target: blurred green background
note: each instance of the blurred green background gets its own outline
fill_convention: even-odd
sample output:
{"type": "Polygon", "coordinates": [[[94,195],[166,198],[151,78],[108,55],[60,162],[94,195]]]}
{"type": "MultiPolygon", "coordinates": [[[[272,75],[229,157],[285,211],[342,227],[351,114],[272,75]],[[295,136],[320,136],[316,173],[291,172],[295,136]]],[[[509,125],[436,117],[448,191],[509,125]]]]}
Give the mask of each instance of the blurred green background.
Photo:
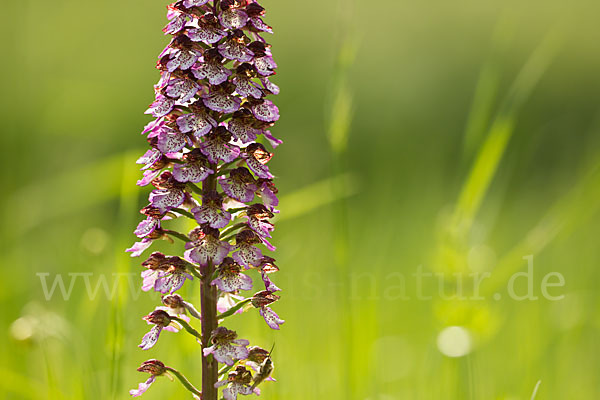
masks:
{"type": "MultiPolygon", "coordinates": [[[[597,23],[600,7],[596,1],[331,1],[261,1],[276,32],[270,39],[279,69],[275,81],[283,90],[276,100],[283,116],[273,132],[285,141],[270,164],[282,196],[281,215],[274,238],[280,272],[273,280],[285,290],[274,309],[287,321],[280,332],[272,332],[254,312],[231,318],[227,325],[266,349],[275,342],[276,383],[264,384],[262,399],[357,399],[364,400],[429,399],[530,399],[538,381],[537,399],[600,399],[599,229],[600,185],[600,29],[597,23]],[[533,255],[535,301],[517,301],[506,296],[509,276],[526,269],[526,256],[533,255]],[[481,286],[481,300],[450,299],[461,277],[474,272],[492,274],[481,286]],[[555,302],[541,296],[540,283],[549,272],[561,272],[566,284],[549,291],[565,297],[555,302]],[[417,268],[445,279],[427,278],[422,288],[432,299],[418,298],[417,268]]],[[[2,197],[0,313],[0,399],[122,399],[146,377],[135,370],[142,360],[159,358],[200,385],[200,349],[189,336],[166,333],[154,349],[144,353],[136,347],[148,326],[140,318],[156,306],[158,297],[131,291],[139,286],[140,263],[123,252],[135,239],[132,233],[148,191],[134,186],[139,173],[134,162],[146,147],[139,133],[149,118],[143,114],[158,76],[153,63],[167,40],[162,34],[166,1],[3,1],[1,129],[2,197]],[[47,301],[39,273],[46,273],[49,284],[61,273],[67,286],[77,272],[68,302],[57,292],[47,301]],[[111,299],[101,286],[95,297],[87,294],[86,275],[93,290],[102,277],[119,284],[111,299]]],[[[190,398],[179,384],[159,379],[144,398],[190,398]]],[[[186,283],[181,295],[197,302],[199,286],[186,283]]],[[[516,292],[528,289],[521,278],[516,292]]]]}

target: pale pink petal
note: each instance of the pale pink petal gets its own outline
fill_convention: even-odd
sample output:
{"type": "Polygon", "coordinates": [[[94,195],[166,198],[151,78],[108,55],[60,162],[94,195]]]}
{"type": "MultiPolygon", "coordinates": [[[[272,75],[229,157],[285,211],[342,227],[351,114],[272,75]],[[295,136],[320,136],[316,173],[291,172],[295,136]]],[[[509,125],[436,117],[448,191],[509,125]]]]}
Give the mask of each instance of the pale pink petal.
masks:
{"type": "Polygon", "coordinates": [[[141,255],[146,249],[150,247],[152,243],[152,239],[146,238],[145,237],[142,241],[134,243],[132,247],[127,249],[126,252],[131,252],[131,257],[137,257],[141,255]]]}
{"type": "Polygon", "coordinates": [[[138,397],[145,393],[151,385],[155,380],[157,376],[151,375],[145,382],[139,383],[138,388],[139,389],[133,389],[129,391],[129,394],[133,397],[138,397]]]}

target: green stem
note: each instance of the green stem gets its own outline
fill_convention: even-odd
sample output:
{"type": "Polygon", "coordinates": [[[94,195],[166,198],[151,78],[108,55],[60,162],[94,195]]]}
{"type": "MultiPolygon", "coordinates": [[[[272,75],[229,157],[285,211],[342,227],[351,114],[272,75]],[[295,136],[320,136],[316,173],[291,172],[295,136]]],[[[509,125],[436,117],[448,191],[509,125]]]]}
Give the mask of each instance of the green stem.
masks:
{"type": "Polygon", "coordinates": [[[246,210],[248,208],[246,207],[239,207],[241,208],[237,208],[227,209],[228,212],[233,214],[234,213],[235,213],[246,210]]]}
{"type": "Polygon", "coordinates": [[[193,220],[195,220],[195,218],[193,214],[188,211],[184,210],[180,208],[175,208],[171,210],[177,213],[181,214],[193,220]]]}
{"type": "MultiPolygon", "coordinates": [[[[211,285],[211,279],[203,279],[201,282],[201,306],[202,328],[202,350],[211,346],[210,340],[212,333],[218,326],[217,311],[217,290],[215,286],[211,285]]],[[[218,379],[218,364],[214,357],[202,357],[202,386],[203,400],[217,400],[218,396],[218,389],[214,386],[218,379]]],[[[205,179],[202,184],[202,190],[204,195],[215,190],[217,185],[216,177],[213,173],[205,179]]],[[[211,277],[215,271],[215,267],[210,260],[207,266],[203,268],[202,273],[203,277],[211,277]]],[[[217,164],[211,164],[210,169],[217,172],[217,164]]],[[[216,10],[218,4],[218,0],[213,3],[216,10]]]]}
{"type": "Polygon", "coordinates": [[[221,232],[221,235],[226,235],[236,230],[245,226],[247,225],[244,223],[239,223],[233,225],[228,228],[227,228],[221,232]]]}
{"type": "Polygon", "coordinates": [[[172,230],[164,229],[162,230],[167,234],[179,239],[187,243],[191,241],[187,236],[183,234],[172,230]]]}
{"type": "Polygon", "coordinates": [[[234,306],[228,310],[223,313],[218,315],[216,319],[220,320],[232,315],[241,308],[252,300],[251,298],[247,298],[247,299],[242,300],[239,302],[234,306]]]}
{"type": "Polygon", "coordinates": [[[192,327],[184,320],[178,317],[171,316],[171,319],[177,321],[187,332],[191,334],[197,338],[202,342],[202,338],[201,334],[192,327]]]}
{"type": "Polygon", "coordinates": [[[232,366],[228,366],[226,365],[220,369],[218,373],[219,376],[221,376],[226,373],[234,367],[232,366]]]}
{"type": "Polygon", "coordinates": [[[202,195],[203,193],[202,189],[201,189],[197,186],[194,184],[190,182],[188,182],[187,185],[188,188],[193,192],[197,194],[198,194],[202,195]]]}
{"type": "Polygon", "coordinates": [[[178,371],[170,367],[165,367],[166,370],[170,372],[177,377],[179,381],[183,384],[184,387],[192,393],[202,398],[202,393],[191,384],[188,379],[184,376],[178,371]]]}

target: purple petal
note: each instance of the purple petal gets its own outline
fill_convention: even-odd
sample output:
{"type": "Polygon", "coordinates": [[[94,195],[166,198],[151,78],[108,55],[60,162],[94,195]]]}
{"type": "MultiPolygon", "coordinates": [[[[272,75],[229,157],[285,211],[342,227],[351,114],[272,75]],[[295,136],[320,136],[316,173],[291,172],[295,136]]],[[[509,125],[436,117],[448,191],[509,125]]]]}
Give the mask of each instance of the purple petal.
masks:
{"type": "Polygon", "coordinates": [[[165,212],[170,210],[170,209],[179,207],[183,203],[185,199],[185,193],[181,190],[155,190],[150,193],[149,200],[152,205],[153,206],[159,209],[160,212],[165,212]]]}
{"type": "Polygon", "coordinates": [[[252,278],[242,273],[235,274],[231,273],[227,273],[222,276],[216,279],[211,282],[211,285],[216,285],[221,291],[228,292],[233,292],[239,290],[251,290],[253,285],[252,284],[252,278]]]}
{"type": "Polygon", "coordinates": [[[187,139],[185,135],[179,132],[173,131],[163,131],[159,134],[157,147],[163,154],[179,152],[187,143],[187,139]]]}
{"type": "Polygon", "coordinates": [[[263,257],[262,252],[257,248],[251,245],[247,244],[242,244],[237,246],[237,251],[232,254],[233,259],[239,264],[244,266],[248,268],[259,265],[263,257]]]}
{"type": "Polygon", "coordinates": [[[153,232],[160,226],[160,220],[155,219],[150,217],[148,217],[139,223],[134,233],[137,237],[142,238],[149,235],[153,232]]]}
{"type": "Polygon", "coordinates": [[[258,119],[262,121],[269,122],[276,122],[279,118],[279,111],[277,107],[269,100],[263,100],[263,102],[257,104],[252,107],[252,112],[254,116],[258,119]]]}
{"type": "Polygon", "coordinates": [[[142,179],[139,180],[135,183],[139,186],[145,186],[149,184],[152,180],[159,176],[162,171],[161,169],[156,169],[158,170],[148,170],[144,171],[142,179]]]}
{"type": "Polygon", "coordinates": [[[266,182],[261,186],[260,190],[260,194],[264,205],[271,210],[279,204],[279,201],[277,197],[274,192],[270,190],[266,182]]]}
{"type": "Polygon", "coordinates": [[[202,99],[205,106],[214,111],[225,113],[232,113],[238,110],[242,101],[239,98],[229,95],[222,93],[213,93],[208,95],[204,95],[202,99]]]}
{"type": "Polygon", "coordinates": [[[188,8],[193,7],[198,7],[203,5],[207,3],[209,1],[207,0],[184,0],[183,3],[184,7],[188,8]]]}
{"type": "Polygon", "coordinates": [[[232,179],[220,179],[219,182],[225,193],[230,197],[234,199],[243,203],[248,203],[252,201],[254,197],[254,194],[257,189],[256,185],[252,184],[248,184],[241,182],[236,181],[232,179]]]}
{"type": "Polygon", "coordinates": [[[150,108],[144,114],[152,114],[155,118],[159,118],[164,116],[168,114],[173,108],[175,104],[175,101],[165,96],[159,95],[156,99],[150,106],[150,108]]]}
{"type": "Polygon", "coordinates": [[[258,129],[253,128],[251,124],[240,119],[232,119],[228,124],[227,128],[234,138],[240,141],[245,144],[250,143],[256,140],[257,136],[263,132],[258,129]]]}
{"type": "Polygon", "coordinates": [[[189,29],[187,31],[187,35],[189,39],[195,42],[203,42],[210,45],[217,42],[227,35],[225,32],[221,30],[201,24],[200,24],[199,28],[189,29]]]}
{"type": "Polygon", "coordinates": [[[223,43],[218,46],[219,53],[224,57],[231,60],[236,60],[242,62],[247,62],[252,60],[254,53],[245,46],[245,45],[234,40],[230,40],[223,43]]]}
{"type": "Polygon", "coordinates": [[[192,132],[197,137],[201,137],[205,135],[211,131],[213,127],[216,127],[217,125],[216,121],[211,117],[204,113],[200,114],[196,113],[191,113],[189,114],[185,114],[177,118],[177,124],[181,132],[184,133],[192,132]]]}
{"type": "Polygon", "coordinates": [[[267,307],[262,307],[259,311],[261,316],[263,316],[263,317],[266,322],[268,326],[275,330],[279,330],[280,329],[280,325],[282,325],[285,321],[279,318],[279,317],[271,308],[267,307]]]}
{"type": "Polygon", "coordinates": [[[209,175],[214,173],[213,170],[208,168],[201,163],[188,163],[186,164],[176,164],[173,169],[173,178],[180,182],[189,182],[198,183],[205,180],[209,175]]]}
{"type": "Polygon", "coordinates": [[[265,138],[269,141],[272,147],[275,148],[279,145],[283,143],[283,141],[274,137],[269,130],[265,130],[264,133],[265,138]]]}
{"type": "Polygon", "coordinates": [[[202,206],[198,207],[191,210],[196,220],[200,224],[204,223],[208,223],[211,227],[216,229],[220,229],[224,227],[230,222],[231,218],[231,214],[221,208],[211,206],[207,205],[202,206]]]}
{"type": "Polygon", "coordinates": [[[257,160],[253,157],[251,156],[247,158],[246,159],[246,163],[250,170],[251,170],[260,178],[269,179],[273,178],[273,176],[269,171],[268,167],[257,160]]]}
{"type": "Polygon", "coordinates": [[[259,74],[263,76],[269,76],[275,74],[274,69],[276,69],[277,65],[271,56],[265,56],[259,57],[254,59],[254,65],[259,74]]]}
{"type": "Polygon", "coordinates": [[[227,80],[232,73],[229,69],[225,67],[221,64],[217,62],[205,62],[192,69],[194,76],[198,79],[207,79],[211,85],[219,85],[227,80]]]}
{"type": "Polygon", "coordinates": [[[160,326],[156,325],[151,328],[151,330],[146,334],[145,334],[140,345],[137,346],[143,350],[147,350],[153,347],[157,342],[160,334],[163,328],[160,326]]]}
{"type": "Polygon", "coordinates": [[[271,292],[274,292],[282,290],[274,284],[273,283],[268,276],[269,275],[262,270],[260,271],[262,279],[265,285],[265,289],[271,292]]]}

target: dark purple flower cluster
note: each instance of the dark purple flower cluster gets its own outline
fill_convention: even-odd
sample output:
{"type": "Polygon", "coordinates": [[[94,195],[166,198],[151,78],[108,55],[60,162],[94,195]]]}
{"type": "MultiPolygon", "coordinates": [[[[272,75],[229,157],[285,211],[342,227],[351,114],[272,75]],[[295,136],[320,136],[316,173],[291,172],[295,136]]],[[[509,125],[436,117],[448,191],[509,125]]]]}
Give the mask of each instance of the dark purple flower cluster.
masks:
{"type": "MultiPolygon", "coordinates": [[[[180,0],[168,5],[168,24],[163,31],[173,38],[160,55],[157,66],[162,75],[155,87],[156,98],[147,112],[156,118],[142,130],[151,148],[136,162],[142,165],[143,177],[136,183],[141,186],[153,185],[148,203],[140,212],[145,216],[134,233],[140,240],[127,251],[138,257],[157,240],[185,240],[185,252],[182,257],[153,252],[143,264],[143,291],[153,290],[163,294],[163,304],[143,319],[153,326],[140,345],[143,350],[153,347],[163,329],[177,332],[183,328],[201,339],[204,357],[233,367],[237,363],[234,375],[241,384],[224,390],[225,399],[235,399],[237,393],[250,395],[251,371],[245,369],[248,362],[248,340],[237,339],[237,334],[218,324],[226,317],[255,306],[270,328],[277,329],[284,322],[268,305],[280,298],[273,293],[280,290],[268,276],[278,270],[273,258],[263,254],[264,248],[271,251],[276,249],[269,241],[274,227],[270,220],[277,213],[278,197],[272,174],[267,165],[273,155],[264,144],[275,148],[282,142],[271,135],[270,129],[279,118],[279,110],[267,96],[279,93],[279,88],[269,80],[277,67],[271,55],[270,46],[260,34],[273,32],[263,21],[264,8],[253,0],[180,0]],[[188,280],[192,281],[196,277],[203,287],[201,313],[175,293],[188,280]],[[168,219],[191,218],[199,225],[186,235],[167,228],[168,219]],[[259,273],[266,289],[246,298],[241,292],[254,289],[253,281],[248,273],[252,269],[259,273]],[[202,323],[202,335],[195,331],[189,324],[188,313],[202,323]]],[[[204,400],[211,400],[212,394],[203,393],[204,400]]],[[[152,371],[152,378],[162,375],[152,371]]],[[[142,394],[142,387],[132,395],[142,394]]]]}

